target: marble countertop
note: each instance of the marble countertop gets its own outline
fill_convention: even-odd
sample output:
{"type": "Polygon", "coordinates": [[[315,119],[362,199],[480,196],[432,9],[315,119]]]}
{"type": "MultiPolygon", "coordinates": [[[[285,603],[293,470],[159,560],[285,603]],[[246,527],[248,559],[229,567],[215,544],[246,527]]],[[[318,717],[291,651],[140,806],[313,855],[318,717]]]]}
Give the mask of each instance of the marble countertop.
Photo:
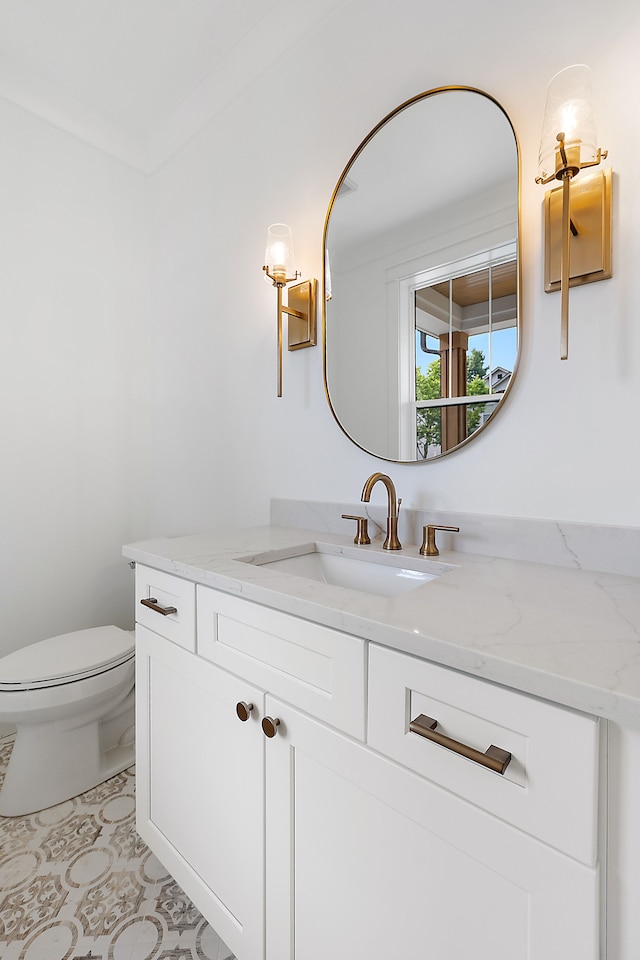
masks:
{"type": "MultiPolygon", "coordinates": [[[[123,553],[129,559],[369,640],[568,706],[640,728],[640,578],[444,550],[435,561],[420,557],[415,545],[392,554],[426,565],[444,563],[454,567],[438,578],[396,597],[384,598],[311,580],[239,560],[274,550],[285,550],[316,542],[333,544],[336,552],[353,547],[352,537],[284,527],[268,526],[226,532],[145,541],[124,546],[123,553]]],[[[384,553],[379,540],[357,549],[363,558],[384,553]]]]}

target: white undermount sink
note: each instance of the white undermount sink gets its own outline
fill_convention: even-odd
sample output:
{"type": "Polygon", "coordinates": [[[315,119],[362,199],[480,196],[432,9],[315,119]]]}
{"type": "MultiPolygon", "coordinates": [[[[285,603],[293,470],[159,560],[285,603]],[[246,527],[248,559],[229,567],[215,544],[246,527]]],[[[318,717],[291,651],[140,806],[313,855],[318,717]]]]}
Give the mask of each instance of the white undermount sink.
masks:
{"type": "Polygon", "coordinates": [[[313,542],[291,548],[273,550],[249,557],[236,558],[240,561],[324,583],[330,584],[384,597],[391,597],[416,588],[455,568],[451,565],[420,558],[410,558],[392,553],[384,554],[378,550],[369,550],[365,547],[344,547],[329,543],[313,542]]]}

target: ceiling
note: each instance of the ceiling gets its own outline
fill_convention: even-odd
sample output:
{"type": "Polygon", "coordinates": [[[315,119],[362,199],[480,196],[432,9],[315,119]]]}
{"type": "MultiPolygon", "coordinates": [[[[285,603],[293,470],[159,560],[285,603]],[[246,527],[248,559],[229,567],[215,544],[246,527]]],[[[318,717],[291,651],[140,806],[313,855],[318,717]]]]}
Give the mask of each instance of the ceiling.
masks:
{"type": "Polygon", "coordinates": [[[250,82],[311,26],[339,4],[336,0],[314,0],[313,4],[292,4],[290,0],[0,0],[0,95],[143,169],[153,169],[219,109],[231,92],[219,77],[222,68],[234,75],[234,65],[242,60],[245,83],[250,82]]]}
{"type": "MultiPolygon", "coordinates": [[[[491,297],[489,293],[489,270],[487,269],[455,278],[451,282],[451,298],[458,306],[463,307],[471,306],[517,294],[517,271],[516,260],[491,267],[491,297]]],[[[448,299],[450,294],[449,281],[433,285],[432,289],[448,299]]]]}

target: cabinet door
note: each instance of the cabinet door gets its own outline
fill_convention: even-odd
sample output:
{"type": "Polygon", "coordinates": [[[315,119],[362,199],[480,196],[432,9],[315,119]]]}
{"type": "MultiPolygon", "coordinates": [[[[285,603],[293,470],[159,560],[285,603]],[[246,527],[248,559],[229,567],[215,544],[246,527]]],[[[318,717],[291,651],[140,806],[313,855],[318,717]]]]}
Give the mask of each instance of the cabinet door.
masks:
{"type": "Polygon", "coordinates": [[[607,908],[607,931],[608,957],[612,960],[638,960],[640,953],[640,912],[638,908],[640,885],[640,818],[638,814],[640,799],[640,730],[608,722],[608,828],[607,835],[608,857],[607,880],[608,889],[607,908]]]}
{"type": "Polygon", "coordinates": [[[427,957],[439,960],[595,960],[598,954],[598,871],[577,862],[363,746],[267,697],[266,713],[280,719],[278,734],[266,748],[266,844],[267,960],[341,960],[427,957]]]}
{"type": "Polygon", "coordinates": [[[138,625],[137,632],[137,825],[139,833],[240,960],[258,960],[263,956],[264,890],[263,871],[264,859],[264,737],[259,727],[264,693],[138,625]],[[241,722],[235,711],[238,701],[255,704],[246,722],[241,722]]]}

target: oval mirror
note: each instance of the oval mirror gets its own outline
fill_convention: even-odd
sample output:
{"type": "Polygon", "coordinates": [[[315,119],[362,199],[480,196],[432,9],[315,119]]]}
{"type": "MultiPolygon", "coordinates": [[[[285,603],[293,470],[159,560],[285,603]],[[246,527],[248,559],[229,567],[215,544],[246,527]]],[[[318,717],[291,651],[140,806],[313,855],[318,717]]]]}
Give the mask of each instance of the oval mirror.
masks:
{"type": "Polygon", "coordinates": [[[468,87],[448,87],[429,91],[406,102],[382,120],[360,145],[337,183],[325,221],[323,322],[325,387],[332,411],[341,428],[361,448],[383,459],[405,462],[435,459],[473,440],[502,405],[515,376],[519,347],[519,154],[514,130],[503,108],[488,94],[468,87]]]}

